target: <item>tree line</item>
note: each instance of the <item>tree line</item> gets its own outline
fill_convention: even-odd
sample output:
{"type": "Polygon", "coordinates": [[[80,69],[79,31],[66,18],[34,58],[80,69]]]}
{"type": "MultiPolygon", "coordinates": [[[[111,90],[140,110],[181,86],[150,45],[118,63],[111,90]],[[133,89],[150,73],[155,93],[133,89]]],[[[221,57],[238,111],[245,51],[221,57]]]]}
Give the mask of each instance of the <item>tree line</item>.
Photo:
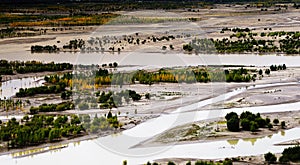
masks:
{"type": "Polygon", "coordinates": [[[38,145],[44,143],[56,141],[61,140],[64,138],[73,138],[79,135],[85,134],[85,130],[83,128],[78,116],[74,115],[70,116],[60,116],[62,115],[55,116],[35,115],[31,117],[26,115],[19,121],[14,118],[11,119],[7,122],[1,124],[0,131],[0,140],[3,142],[7,142],[7,149],[14,148],[19,148],[38,145]]]}
{"type": "Polygon", "coordinates": [[[105,68],[101,68],[97,70],[77,73],[75,73],[67,77],[52,76],[45,79],[48,82],[68,82],[68,86],[72,83],[74,88],[83,89],[89,89],[93,88],[97,89],[101,86],[110,85],[117,85],[121,86],[125,84],[132,84],[136,83],[145,84],[151,85],[155,83],[194,83],[198,82],[202,83],[213,82],[246,82],[255,81],[256,77],[256,70],[249,70],[244,68],[222,69],[218,67],[187,67],[189,68],[172,69],[164,68],[154,71],[141,70],[130,72],[122,73],[120,72],[114,73],[105,68]]]}
{"type": "Polygon", "coordinates": [[[65,86],[62,84],[58,85],[44,86],[37,87],[27,88],[24,89],[22,88],[18,89],[20,90],[16,93],[16,97],[24,97],[33,96],[37,94],[52,94],[59,93],[65,90],[65,86]]]}
{"type": "MultiPolygon", "coordinates": [[[[215,39],[210,39],[218,53],[244,53],[248,52],[259,53],[275,53],[296,54],[300,53],[299,49],[300,45],[299,36],[300,38],[300,32],[286,32],[282,31],[278,32],[262,32],[259,34],[244,30],[236,30],[238,31],[233,31],[234,33],[230,35],[230,38],[224,38],[220,40],[219,39],[213,40],[215,39]],[[266,39],[256,38],[258,37],[263,37],[266,39]]],[[[191,44],[192,48],[197,47],[191,44]]],[[[224,28],[220,33],[224,33],[224,28]]]]}
{"type": "MultiPolygon", "coordinates": [[[[232,160],[226,158],[225,160],[215,161],[217,162],[212,161],[198,160],[197,159],[194,163],[194,165],[231,165],[233,164],[232,160]]],[[[148,162],[144,165],[160,165],[157,162],[153,162],[153,163],[148,162]]],[[[168,161],[167,164],[168,165],[175,165],[177,164],[172,161],[168,161]]],[[[192,163],[193,162],[189,161],[184,165],[192,165],[192,163]]],[[[123,161],[123,165],[127,165],[127,162],[123,161]]]]}
{"type": "Polygon", "coordinates": [[[0,60],[0,75],[12,75],[16,73],[24,74],[27,73],[32,73],[48,71],[54,72],[55,71],[71,70],[73,67],[73,65],[69,63],[56,63],[52,62],[48,63],[44,63],[37,61],[21,61],[23,62],[18,61],[14,61],[0,60]]]}
{"type": "Polygon", "coordinates": [[[53,104],[47,104],[45,103],[37,107],[33,107],[33,105],[30,109],[30,114],[36,114],[40,112],[58,112],[68,110],[74,109],[75,107],[74,103],[70,102],[61,102],[63,103],[53,104]]]}

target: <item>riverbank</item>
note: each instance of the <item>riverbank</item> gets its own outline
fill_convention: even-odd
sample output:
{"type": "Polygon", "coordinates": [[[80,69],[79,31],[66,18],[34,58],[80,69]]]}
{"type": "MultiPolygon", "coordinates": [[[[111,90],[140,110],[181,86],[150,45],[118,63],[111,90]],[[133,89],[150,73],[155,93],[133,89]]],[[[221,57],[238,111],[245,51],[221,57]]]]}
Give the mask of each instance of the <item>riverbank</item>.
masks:
{"type": "Polygon", "coordinates": [[[35,146],[31,146],[23,148],[18,148],[10,149],[4,148],[0,146],[0,156],[3,155],[11,155],[15,158],[19,158],[33,155],[51,151],[54,150],[62,149],[66,147],[68,147],[69,144],[74,143],[78,143],[82,141],[84,141],[93,140],[98,138],[117,134],[125,130],[131,129],[137,125],[142,123],[150,119],[158,117],[155,115],[146,115],[148,116],[132,117],[125,117],[127,116],[119,117],[119,122],[123,125],[121,128],[108,130],[97,133],[86,132],[85,134],[78,135],[77,137],[69,138],[63,138],[60,140],[49,143],[46,143],[35,146]]]}
{"type": "Polygon", "coordinates": [[[233,145],[238,142],[239,139],[243,139],[248,140],[255,142],[255,139],[263,138],[280,132],[284,135],[284,131],[293,128],[300,127],[300,110],[298,111],[289,112],[269,113],[260,114],[263,118],[268,117],[272,121],[275,119],[279,119],[279,121],[285,121],[286,125],[284,129],[279,125],[273,124],[273,128],[270,129],[266,128],[261,128],[257,131],[253,132],[248,131],[232,132],[228,132],[226,124],[226,120],[223,118],[212,119],[198,122],[191,123],[175,127],[170,129],[135,146],[133,147],[150,147],[168,145],[178,145],[196,143],[203,143],[215,141],[226,140],[233,145]]]}

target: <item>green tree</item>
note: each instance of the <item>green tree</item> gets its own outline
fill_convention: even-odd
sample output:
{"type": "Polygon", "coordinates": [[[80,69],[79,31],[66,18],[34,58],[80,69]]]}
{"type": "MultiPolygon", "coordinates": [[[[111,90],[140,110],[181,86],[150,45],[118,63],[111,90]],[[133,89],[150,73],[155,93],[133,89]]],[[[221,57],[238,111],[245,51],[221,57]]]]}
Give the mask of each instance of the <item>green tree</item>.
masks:
{"type": "Polygon", "coordinates": [[[285,121],[282,121],[281,123],[281,127],[283,130],[286,126],[285,121]]]}
{"type": "Polygon", "coordinates": [[[227,120],[227,129],[230,131],[234,132],[238,132],[239,130],[239,119],[235,117],[232,117],[234,118],[229,118],[231,119],[227,120]]]}
{"type": "Polygon", "coordinates": [[[270,69],[266,69],[265,72],[265,74],[269,75],[270,73],[270,69]]]}
{"type": "Polygon", "coordinates": [[[262,75],[263,73],[262,69],[259,70],[259,75],[262,75]]]}
{"type": "Polygon", "coordinates": [[[229,112],[231,113],[226,114],[225,119],[228,120],[232,118],[238,118],[238,117],[237,113],[233,112],[229,112]]]}
{"type": "Polygon", "coordinates": [[[274,124],[277,125],[278,125],[279,121],[276,117],[273,121],[274,124]]]}
{"type": "Polygon", "coordinates": [[[107,119],[108,119],[112,118],[112,114],[110,110],[107,115],[107,119]]]}
{"type": "Polygon", "coordinates": [[[145,98],[149,100],[150,98],[150,93],[146,93],[145,96],[145,98]]]}
{"type": "Polygon", "coordinates": [[[270,164],[271,163],[275,163],[277,160],[276,156],[270,152],[269,152],[265,154],[264,155],[265,161],[269,163],[270,164]]]}
{"type": "Polygon", "coordinates": [[[64,92],[61,93],[61,98],[64,99],[68,98],[67,97],[66,93],[64,92]]]}
{"type": "Polygon", "coordinates": [[[166,164],[169,165],[176,165],[174,162],[170,161],[166,164]]]}
{"type": "Polygon", "coordinates": [[[259,127],[260,126],[256,123],[258,122],[252,121],[250,123],[250,130],[251,132],[255,132],[259,127]]]}
{"type": "Polygon", "coordinates": [[[60,138],[60,129],[56,128],[55,128],[51,129],[51,131],[49,133],[49,141],[53,142],[55,140],[59,138],[60,138]]]}
{"type": "Polygon", "coordinates": [[[246,117],[245,119],[241,119],[241,126],[243,130],[249,131],[250,129],[250,122],[246,117]]]}

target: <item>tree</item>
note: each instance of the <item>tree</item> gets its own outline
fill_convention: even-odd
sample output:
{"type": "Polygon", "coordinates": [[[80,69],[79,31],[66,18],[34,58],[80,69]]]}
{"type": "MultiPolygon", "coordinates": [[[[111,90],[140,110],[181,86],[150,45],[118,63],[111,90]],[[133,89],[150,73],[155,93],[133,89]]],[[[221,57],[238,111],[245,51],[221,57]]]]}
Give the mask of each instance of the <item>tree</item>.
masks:
{"type": "Polygon", "coordinates": [[[282,121],[281,123],[281,127],[283,130],[286,126],[285,121],[282,121]]]}
{"type": "Polygon", "coordinates": [[[273,120],[273,122],[276,126],[279,122],[279,121],[277,118],[273,120]]]}
{"type": "Polygon", "coordinates": [[[256,123],[258,124],[259,128],[263,128],[267,125],[266,120],[260,117],[256,117],[255,120],[256,123]]]}
{"type": "Polygon", "coordinates": [[[226,114],[225,119],[228,120],[234,117],[237,118],[238,118],[238,117],[237,113],[233,112],[229,112],[231,113],[226,114]]]}
{"type": "Polygon", "coordinates": [[[260,126],[256,123],[258,122],[252,121],[250,123],[250,130],[251,132],[255,132],[259,127],[260,126]]]}
{"type": "Polygon", "coordinates": [[[118,65],[118,63],[114,62],[113,64],[113,68],[114,66],[116,68],[118,65]]]}
{"type": "Polygon", "coordinates": [[[227,158],[223,161],[223,165],[233,165],[232,160],[231,160],[227,158]]]}
{"type": "Polygon", "coordinates": [[[262,75],[263,73],[262,69],[259,70],[259,75],[262,75]]]}
{"type": "Polygon", "coordinates": [[[176,165],[174,162],[170,161],[166,164],[169,165],[176,165]]]}
{"type": "Polygon", "coordinates": [[[192,51],[193,50],[193,46],[192,48],[191,44],[185,44],[184,46],[183,44],[183,49],[187,51],[192,51]]]}
{"type": "Polygon", "coordinates": [[[267,125],[268,124],[272,121],[268,118],[268,117],[265,119],[267,125]]]}
{"type": "Polygon", "coordinates": [[[227,126],[228,130],[234,132],[238,132],[239,130],[239,119],[235,117],[232,118],[227,121],[227,126]]]}
{"type": "Polygon", "coordinates": [[[112,118],[112,114],[110,110],[107,115],[107,119],[112,118]]]}
{"type": "Polygon", "coordinates": [[[249,131],[250,129],[250,121],[247,119],[241,119],[241,126],[243,130],[249,131]]]}
{"type": "Polygon", "coordinates": [[[67,97],[66,93],[64,92],[61,93],[61,98],[64,99],[68,98],[67,97]]]}
{"type": "Polygon", "coordinates": [[[89,105],[86,103],[80,103],[78,106],[79,109],[81,110],[85,110],[89,109],[89,105]]]}
{"type": "Polygon", "coordinates": [[[270,69],[266,69],[265,72],[265,74],[269,75],[270,73],[270,69]]]}
{"type": "Polygon", "coordinates": [[[270,123],[269,122],[267,126],[269,129],[273,128],[273,125],[270,123]]]}
{"type": "Polygon", "coordinates": [[[60,137],[60,130],[56,128],[55,128],[51,129],[51,131],[49,133],[49,141],[51,141],[51,142],[60,137]]]}
{"type": "Polygon", "coordinates": [[[279,160],[279,161],[283,163],[284,162],[288,162],[290,161],[295,162],[299,162],[300,160],[300,147],[299,145],[297,146],[291,147],[284,149],[283,153],[282,151],[282,155],[279,160]]]}
{"type": "Polygon", "coordinates": [[[265,154],[264,153],[265,162],[266,160],[269,164],[272,163],[276,162],[277,160],[276,156],[270,152],[269,152],[265,154]]]}
{"type": "Polygon", "coordinates": [[[285,64],[283,64],[282,69],[285,70],[287,69],[285,68],[287,68],[285,64]]]}
{"type": "Polygon", "coordinates": [[[150,93],[146,93],[145,96],[145,98],[149,100],[150,98],[150,93]]]}

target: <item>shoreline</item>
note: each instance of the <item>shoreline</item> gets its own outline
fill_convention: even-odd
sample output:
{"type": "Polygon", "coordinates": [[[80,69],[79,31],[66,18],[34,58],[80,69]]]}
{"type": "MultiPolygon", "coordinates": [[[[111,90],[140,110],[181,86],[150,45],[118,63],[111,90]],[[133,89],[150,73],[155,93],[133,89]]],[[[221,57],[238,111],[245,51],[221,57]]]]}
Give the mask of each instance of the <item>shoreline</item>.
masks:
{"type": "Polygon", "coordinates": [[[2,81],[0,82],[5,82],[18,79],[33,77],[40,77],[48,75],[58,74],[69,73],[67,72],[71,72],[74,70],[66,70],[62,71],[58,71],[50,72],[52,71],[39,72],[33,73],[19,74],[19,73],[12,75],[2,75],[2,81]]]}
{"type": "MultiPolygon", "coordinates": [[[[300,110],[297,111],[289,112],[261,113],[262,116],[271,118],[271,122],[274,117],[279,119],[281,121],[286,121],[286,126],[283,130],[280,125],[274,125],[272,129],[265,128],[261,128],[255,132],[246,131],[234,132],[230,132],[226,130],[221,131],[211,135],[205,135],[205,137],[200,137],[199,139],[193,138],[185,140],[180,140],[180,135],[173,137],[174,140],[171,138],[167,139],[167,141],[160,141],[164,136],[171,134],[177,130],[183,131],[189,126],[194,124],[203,125],[208,125],[214,123],[222,122],[225,120],[222,117],[213,119],[204,120],[190,123],[178,126],[165,131],[159,134],[137,144],[130,148],[139,148],[163,146],[176,145],[180,145],[198,143],[203,143],[217,141],[229,140],[252,139],[257,139],[262,138],[276,134],[280,132],[280,131],[284,131],[295,128],[300,127],[300,123],[297,118],[294,122],[291,121],[295,119],[289,116],[295,116],[300,115],[300,110]],[[285,119],[290,118],[290,121],[285,119]]],[[[276,144],[273,145],[289,145],[293,142],[299,145],[300,139],[296,139],[276,144]]],[[[219,123],[220,129],[225,129],[219,123]]]]}

